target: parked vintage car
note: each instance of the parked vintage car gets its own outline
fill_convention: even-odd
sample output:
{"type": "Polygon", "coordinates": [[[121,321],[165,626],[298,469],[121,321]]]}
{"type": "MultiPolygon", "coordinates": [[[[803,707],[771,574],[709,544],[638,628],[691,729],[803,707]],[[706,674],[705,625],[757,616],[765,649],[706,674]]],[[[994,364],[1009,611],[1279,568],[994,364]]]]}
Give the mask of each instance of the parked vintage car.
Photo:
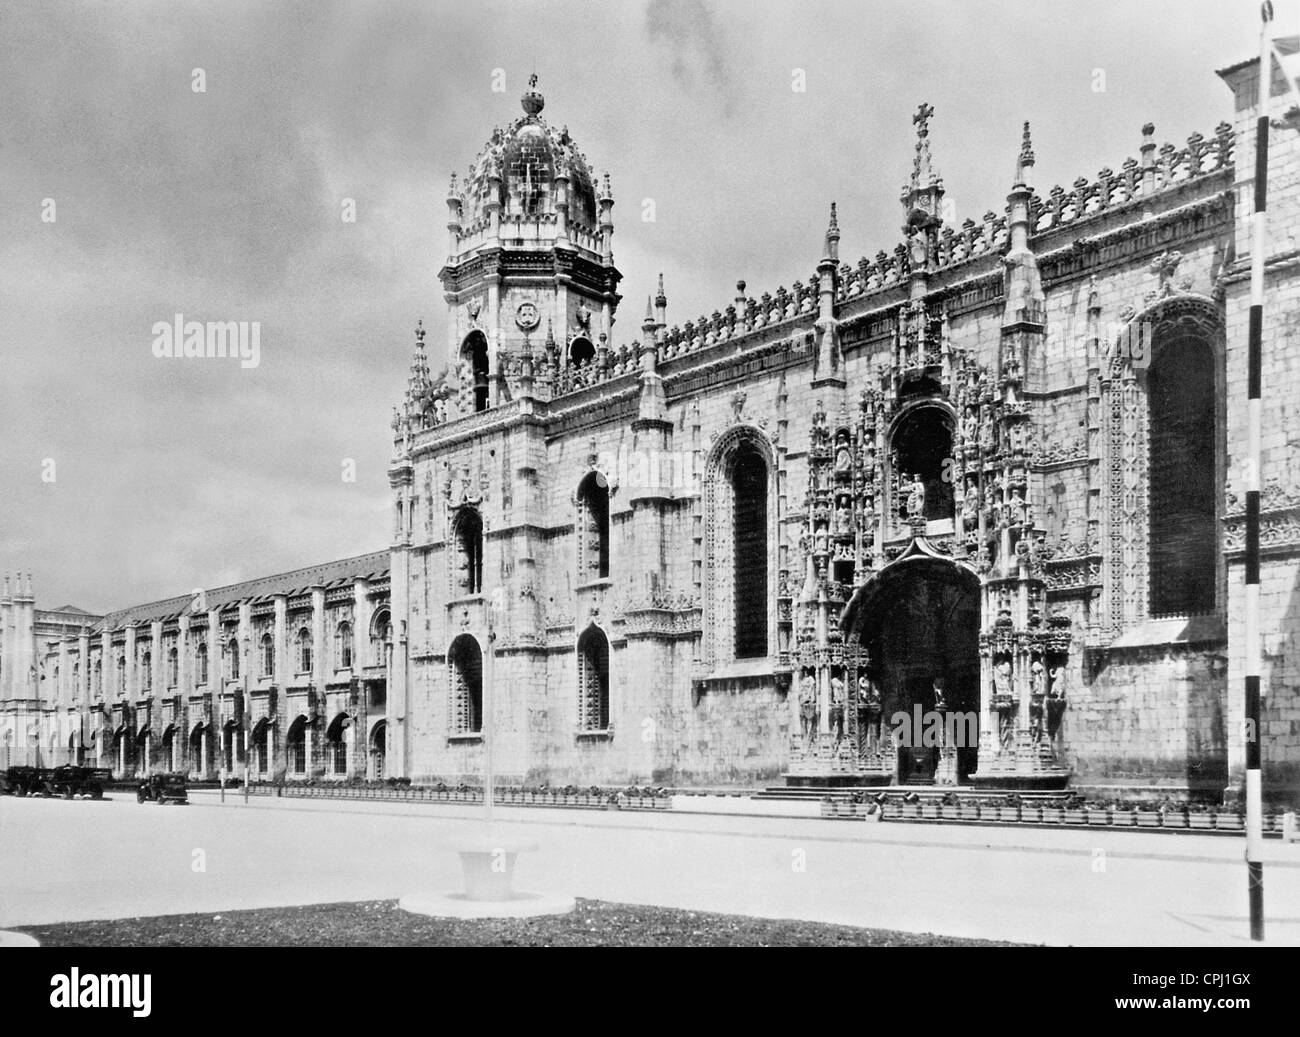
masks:
{"type": "Polygon", "coordinates": [[[94,768],[72,765],[62,765],[50,771],[45,783],[48,794],[69,799],[79,795],[94,799],[102,799],[104,785],[111,781],[112,775],[108,768],[94,768]]]}
{"type": "Polygon", "coordinates": [[[44,769],[30,766],[10,766],[0,773],[0,789],[3,793],[20,797],[45,793],[46,773],[44,769]]]}
{"type": "Polygon", "coordinates": [[[188,791],[185,776],[177,773],[157,773],[150,775],[139,783],[137,791],[137,799],[138,803],[153,802],[162,804],[167,802],[180,803],[188,803],[188,791]]]}

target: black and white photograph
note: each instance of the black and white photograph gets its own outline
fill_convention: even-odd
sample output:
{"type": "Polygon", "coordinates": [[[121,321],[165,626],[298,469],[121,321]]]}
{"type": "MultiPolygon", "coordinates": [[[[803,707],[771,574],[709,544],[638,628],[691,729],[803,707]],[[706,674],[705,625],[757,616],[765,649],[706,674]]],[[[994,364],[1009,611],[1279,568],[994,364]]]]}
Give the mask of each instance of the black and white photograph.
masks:
{"type": "MultiPolygon", "coordinates": [[[[415,985],[429,948],[865,948],[814,984],[831,1012],[915,974],[955,976],[924,1018],[960,1018],[968,998],[1014,997],[1035,1014],[1169,1009],[1212,1015],[1287,1003],[1267,949],[1300,940],[1300,0],[1048,3],[1025,0],[489,0],[6,0],[0,15],[0,937],[31,1005],[194,1024],[198,973],[240,965],[233,991],[267,968],[311,986],[373,966],[375,948],[402,948],[415,985]],[[911,968],[876,948],[912,947],[911,968]]],[[[651,995],[663,981],[629,957],[600,958],[614,988],[651,995]]],[[[276,996],[262,1022],[329,1022],[330,1006],[276,996]]]]}

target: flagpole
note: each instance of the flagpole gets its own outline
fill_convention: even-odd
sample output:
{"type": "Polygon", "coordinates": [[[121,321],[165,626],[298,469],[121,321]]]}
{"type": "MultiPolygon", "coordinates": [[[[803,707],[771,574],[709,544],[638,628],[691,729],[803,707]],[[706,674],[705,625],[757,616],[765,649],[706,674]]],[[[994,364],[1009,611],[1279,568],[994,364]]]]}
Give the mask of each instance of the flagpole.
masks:
{"type": "Polygon", "coordinates": [[[1260,498],[1262,359],[1262,330],[1267,229],[1266,205],[1272,56],[1269,26],[1273,16],[1272,4],[1266,0],[1261,6],[1261,25],[1252,230],[1248,358],[1247,455],[1243,482],[1246,496],[1244,618],[1245,688],[1244,732],[1245,738],[1246,852],[1251,940],[1260,942],[1264,939],[1262,841],[1260,688],[1261,652],[1259,613],[1260,569],[1260,498]]]}

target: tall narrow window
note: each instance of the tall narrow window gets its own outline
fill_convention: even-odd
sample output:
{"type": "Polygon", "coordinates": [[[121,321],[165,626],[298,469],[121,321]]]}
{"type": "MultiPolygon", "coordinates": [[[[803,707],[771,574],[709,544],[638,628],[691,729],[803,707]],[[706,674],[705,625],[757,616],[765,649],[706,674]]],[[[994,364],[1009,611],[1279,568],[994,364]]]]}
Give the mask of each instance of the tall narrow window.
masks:
{"type": "Polygon", "coordinates": [[[142,653],[140,664],[141,666],[141,687],[144,692],[152,692],[152,661],[151,652],[147,650],[142,653]]]}
{"type": "Polygon", "coordinates": [[[270,633],[264,633],[260,640],[260,676],[265,677],[271,677],[274,672],[274,642],[270,633]]]}
{"type": "Polygon", "coordinates": [[[178,683],[178,653],[176,647],[172,647],[167,650],[166,663],[167,669],[166,680],[169,688],[174,688],[178,683]]]}
{"type": "Polygon", "coordinates": [[[326,738],[327,744],[327,757],[330,762],[332,773],[337,776],[345,776],[347,772],[347,737],[346,733],[349,719],[346,713],[339,713],[333,720],[327,730],[326,738]]]}
{"type": "Polygon", "coordinates": [[[461,358],[463,363],[462,374],[471,380],[475,412],[487,410],[489,403],[489,365],[487,340],[482,331],[474,330],[466,337],[461,348],[461,358]]]}
{"type": "Polygon", "coordinates": [[[103,683],[102,662],[100,658],[96,658],[94,663],[93,672],[93,689],[96,696],[102,696],[103,692],[103,683]]]}
{"type": "Polygon", "coordinates": [[[455,535],[458,551],[457,570],[459,591],[463,594],[478,594],[482,592],[483,561],[483,542],[482,521],[477,511],[471,507],[462,511],[456,522],[455,535]]]}
{"type": "Polygon", "coordinates": [[[609,542],[609,493],[607,481],[601,473],[591,472],[582,480],[577,494],[578,506],[578,549],[579,581],[586,581],[608,577],[610,573],[609,542]]]}
{"type": "Polygon", "coordinates": [[[380,608],[372,617],[370,627],[371,665],[385,665],[387,661],[386,654],[386,647],[391,632],[390,613],[387,608],[380,608]]]}
{"type": "Polygon", "coordinates": [[[1157,342],[1153,363],[1147,376],[1150,419],[1150,612],[1152,616],[1186,616],[1213,612],[1215,601],[1216,557],[1215,505],[1216,431],[1213,349],[1199,336],[1187,336],[1165,344],[1157,342]]]}
{"type": "Polygon", "coordinates": [[[299,673],[311,673],[313,659],[312,654],[313,649],[311,632],[304,627],[299,633],[297,638],[299,673]]]}
{"type": "Polygon", "coordinates": [[[342,621],[337,628],[338,653],[337,651],[337,669],[350,669],[352,665],[352,655],[353,651],[352,630],[350,623],[342,621]]]}
{"type": "Polygon", "coordinates": [[[480,732],[482,728],[482,663],[481,652],[477,641],[469,635],[460,635],[453,643],[449,652],[449,658],[452,699],[451,730],[453,734],[467,734],[480,732]]]}
{"type": "Polygon", "coordinates": [[[745,441],[738,445],[732,459],[730,476],[733,502],[734,556],[734,597],[735,653],[737,658],[753,658],[766,656],[768,651],[767,551],[767,514],[768,470],[763,456],[752,443],[745,441]]]}
{"type": "Polygon", "coordinates": [[[206,685],[208,680],[208,652],[206,644],[201,642],[196,649],[196,672],[195,683],[198,685],[206,685]]]}
{"type": "Polygon", "coordinates": [[[609,699],[609,648],[606,636],[598,627],[590,626],[578,641],[579,728],[588,731],[604,731],[608,729],[610,716],[609,699]]]}
{"type": "Polygon", "coordinates": [[[306,774],[307,770],[306,735],[306,717],[300,715],[294,721],[287,732],[285,746],[288,768],[291,773],[299,775],[306,774]]]}
{"type": "Polygon", "coordinates": [[[117,693],[123,697],[126,693],[126,662],[124,657],[119,657],[117,661],[117,693]]]}
{"type": "Polygon", "coordinates": [[[227,667],[228,680],[239,680],[240,674],[239,645],[237,639],[231,638],[226,645],[227,667]]]}

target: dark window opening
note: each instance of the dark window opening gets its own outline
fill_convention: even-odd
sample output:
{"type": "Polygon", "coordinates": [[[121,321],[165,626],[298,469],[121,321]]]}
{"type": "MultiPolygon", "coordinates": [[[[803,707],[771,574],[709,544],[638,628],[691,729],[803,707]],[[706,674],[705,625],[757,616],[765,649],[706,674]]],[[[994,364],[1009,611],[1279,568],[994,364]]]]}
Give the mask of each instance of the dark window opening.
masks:
{"type": "Polygon", "coordinates": [[[488,345],[486,337],[481,331],[474,331],[467,336],[461,348],[461,358],[468,363],[474,398],[474,410],[478,412],[486,410],[489,404],[489,372],[488,345]]]}
{"type": "Polygon", "coordinates": [[[896,508],[900,519],[908,519],[908,505],[913,486],[919,482],[924,489],[922,515],[927,522],[954,518],[954,497],[952,481],[952,430],[948,417],[935,407],[923,407],[911,413],[900,425],[893,436],[895,486],[897,491],[896,508]]]}
{"type": "Polygon", "coordinates": [[[601,473],[593,472],[586,477],[580,486],[578,496],[580,518],[579,527],[579,560],[580,580],[607,578],[610,573],[609,542],[609,493],[607,481],[601,473]]]}
{"type": "Polygon", "coordinates": [[[571,342],[569,353],[572,365],[579,365],[591,362],[595,356],[595,349],[591,341],[583,337],[578,337],[571,342]]]}
{"type": "Polygon", "coordinates": [[[756,447],[749,443],[741,443],[733,456],[731,474],[733,496],[735,645],[737,658],[753,658],[766,656],[768,651],[767,632],[767,510],[768,472],[766,462],[756,447]]]}
{"type": "Polygon", "coordinates": [[[578,671],[580,712],[579,723],[582,730],[605,731],[609,726],[609,650],[607,638],[598,628],[590,627],[581,637],[578,644],[578,671]]]}
{"type": "Polygon", "coordinates": [[[1159,348],[1148,376],[1150,418],[1150,611],[1153,616],[1183,616],[1209,613],[1214,610],[1216,547],[1215,516],[1216,427],[1213,352],[1207,342],[1196,338],[1184,338],[1159,348]]]}
{"type": "Polygon", "coordinates": [[[477,512],[471,509],[462,513],[456,525],[456,536],[458,548],[458,586],[463,594],[478,594],[482,592],[483,558],[483,544],[482,521],[477,512]]]}
{"type": "Polygon", "coordinates": [[[453,696],[453,733],[464,734],[481,732],[482,726],[482,664],[481,653],[477,643],[472,637],[463,636],[456,639],[449,654],[450,658],[453,696]]]}

